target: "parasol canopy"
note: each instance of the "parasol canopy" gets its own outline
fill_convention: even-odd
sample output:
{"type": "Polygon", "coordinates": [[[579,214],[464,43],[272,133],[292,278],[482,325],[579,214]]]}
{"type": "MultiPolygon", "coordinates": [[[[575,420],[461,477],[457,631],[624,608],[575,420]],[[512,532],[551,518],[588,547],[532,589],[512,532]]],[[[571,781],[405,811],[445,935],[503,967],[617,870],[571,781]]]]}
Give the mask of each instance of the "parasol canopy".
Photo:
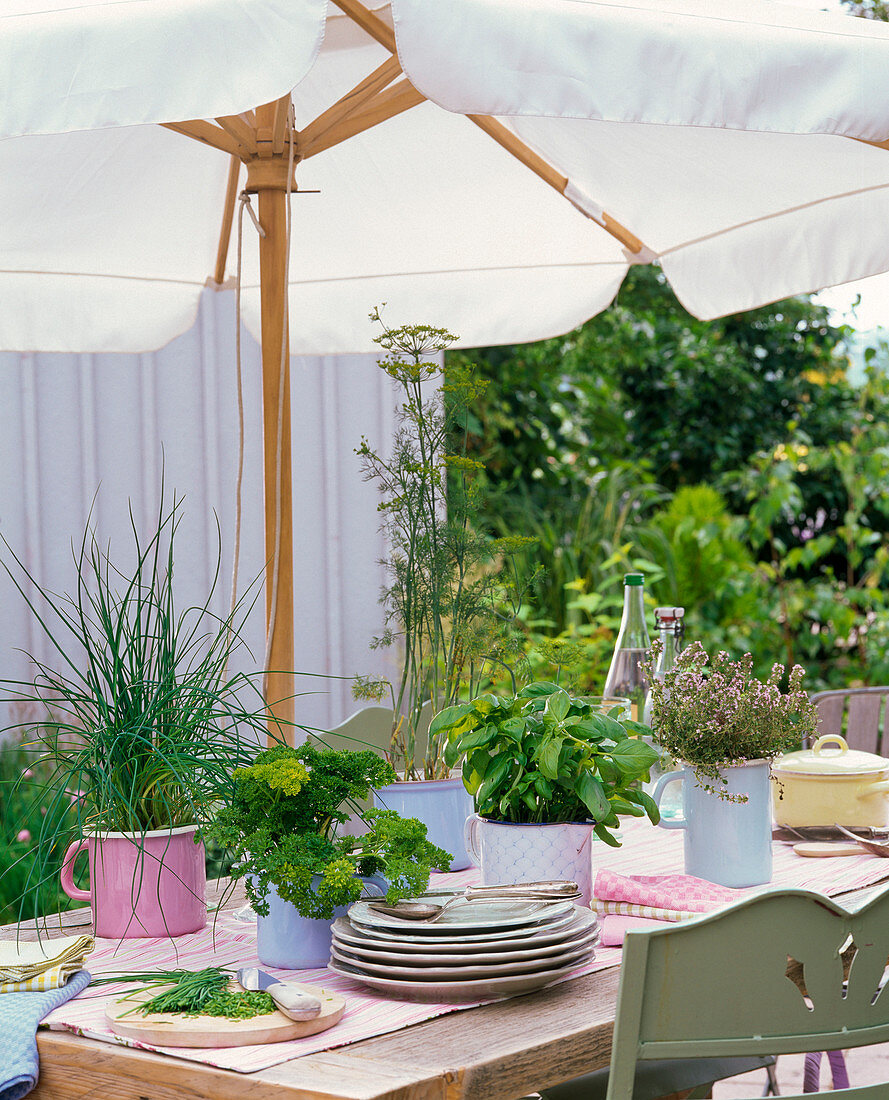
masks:
{"type": "MultiPolygon", "coordinates": [[[[267,609],[274,625],[271,668],[292,667],[292,612],[288,362],[282,350],[305,354],[374,350],[368,310],[386,301],[388,321],[445,324],[467,345],[527,341],[568,330],[610,304],[630,264],[658,261],[685,307],[705,319],[889,269],[889,54],[889,25],[753,0],[448,0],[391,0],[391,4],[317,0],[126,0],[7,0],[0,18],[0,347],[11,350],[134,351],[157,348],[190,326],[204,284],[225,285],[232,275],[232,230],[239,192],[253,192],[264,238],[246,241],[241,282],[244,319],[263,346],[267,554],[279,567],[267,584],[267,609]]],[[[286,676],[269,689],[274,700],[287,694],[286,676]]]]}

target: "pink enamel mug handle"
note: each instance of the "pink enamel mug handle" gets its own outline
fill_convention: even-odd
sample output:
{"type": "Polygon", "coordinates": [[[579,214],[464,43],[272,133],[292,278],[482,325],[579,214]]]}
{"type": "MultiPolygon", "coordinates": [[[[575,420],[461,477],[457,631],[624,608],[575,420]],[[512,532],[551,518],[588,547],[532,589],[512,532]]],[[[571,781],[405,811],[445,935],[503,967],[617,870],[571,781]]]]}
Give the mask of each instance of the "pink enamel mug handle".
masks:
{"type": "Polygon", "coordinates": [[[90,892],[79,889],[75,884],[73,877],[74,863],[78,854],[88,848],[88,840],[82,839],[72,843],[68,848],[64,857],[60,876],[61,886],[63,890],[70,898],[89,902],[91,898],[90,892]]]}

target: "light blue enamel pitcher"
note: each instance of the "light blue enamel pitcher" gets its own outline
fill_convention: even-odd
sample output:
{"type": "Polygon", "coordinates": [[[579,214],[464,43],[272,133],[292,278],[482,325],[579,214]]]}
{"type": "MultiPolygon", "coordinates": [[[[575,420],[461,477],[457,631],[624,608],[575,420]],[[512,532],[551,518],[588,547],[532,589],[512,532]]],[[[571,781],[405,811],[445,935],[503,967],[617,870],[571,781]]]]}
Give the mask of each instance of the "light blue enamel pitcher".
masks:
{"type": "Polygon", "coordinates": [[[720,769],[726,780],[726,789],[729,794],[746,796],[746,802],[730,801],[706,790],[698,783],[693,768],[683,764],[678,771],[664,774],[653,789],[653,798],[659,805],[669,784],[682,782],[683,817],[663,818],[659,823],[662,828],[684,830],[685,870],[687,874],[729,887],[744,887],[768,883],[772,876],[770,764],[766,759],[720,769]]]}

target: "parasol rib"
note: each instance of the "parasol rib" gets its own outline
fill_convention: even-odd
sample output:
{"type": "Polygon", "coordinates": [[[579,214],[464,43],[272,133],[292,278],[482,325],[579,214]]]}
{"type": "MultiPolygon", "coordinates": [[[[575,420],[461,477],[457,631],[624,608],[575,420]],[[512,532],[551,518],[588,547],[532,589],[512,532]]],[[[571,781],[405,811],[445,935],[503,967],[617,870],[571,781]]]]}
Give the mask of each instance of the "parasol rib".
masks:
{"type": "Polygon", "coordinates": [[[425,101],[425,97],[405,79],[379,95],[370,107],[346,118],[320,135],[314,140],[306,140],[306,131],[301,132],[300,153],[303,160],[315,155],[387,120],[400,114],[425,101]]]}
{"type": "MultiPolygon", "coordinates": [[[[469,119],[491,137],[507,151],[561,194],[565,195],[570,181],[495,118],[483,115],[466,115],[469,119]]],[[[332,0],[336,5],[369,35],[392,53],[397,53],[394,31],[376,15],[367,9],[357,0],[332,0]]],[[[582,205],[577,207],[634,254],[651,253],[639,238],[604,210],[594,215],[582,205]]],[[[311,151],[301,150],[304,157],[320,151],[334,142],[323,145],[319,142],[311,151]]],[[[353,134],[345,133],[339,140],[343,140],[353,134]]]]}
{"type": "Polygon", "coordinates": [[[319,137],[344,119],[353,115],[401,73],[402,69],[397,57],[392,56],[301,131],[300,136],[301,145],[311,146],[319,137]]]}
{"type": "Polygon", "coordinates": [[[241,151],[237,143],[227,132],[205,120],[189,120],[173,123],[161,123],[163,127],[206,144],[235,156],[241,156],[241,151]]]}
{"type": "Polygon", "coordinates": [[[275,101],[272,117],[271,138],[273,155],[278,156],[283,155],[290,125],[290,115],[292,104],[291,94],[289,93],[275,101]]]}
{"type": "Polygon", "coordinates": [[[255,129],[239,116],[224,116],[215,118],[218,125],[236,141],[239,147],[249,154],[255,154],[257,150],[255,129]]]}
{"type": "Polygon", "coordinates": [[[368,34],[392,53],[396,54],[396,42],[394,30],[356,0],[332,0],[337,6],[368,34]]]}
{"type": "Polygon", "coordinates": [[[226,195],[214,274],[214,280],[217,285],[224,283],[227,257],[236,203],[241,162],[239,157],[233,155],[230,161],[229,172],[226,189],[226,195]]]}

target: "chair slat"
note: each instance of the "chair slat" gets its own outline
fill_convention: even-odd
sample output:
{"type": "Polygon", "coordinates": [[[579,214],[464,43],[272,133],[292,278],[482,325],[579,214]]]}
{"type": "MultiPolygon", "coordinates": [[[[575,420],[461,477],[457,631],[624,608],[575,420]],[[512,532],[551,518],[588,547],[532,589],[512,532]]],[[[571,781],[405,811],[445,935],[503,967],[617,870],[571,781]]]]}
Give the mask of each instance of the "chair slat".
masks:
{"type": "Polygon", "coordinates": [[[835,694],[826,695],[817,701],[818,727],[819,736],[830,734],[841,735],[843,731],[843,719],[844,705],[846,697],[845,693],[839,692],[835,694]]]}
{"type": "Polygon", "coordinates": [[[879,753],[880,741],[879,719],[884,696],[877,694],[851,694],[848,700],[848,715],[845,736],[849,747],[873,753],[879,753]]]}

